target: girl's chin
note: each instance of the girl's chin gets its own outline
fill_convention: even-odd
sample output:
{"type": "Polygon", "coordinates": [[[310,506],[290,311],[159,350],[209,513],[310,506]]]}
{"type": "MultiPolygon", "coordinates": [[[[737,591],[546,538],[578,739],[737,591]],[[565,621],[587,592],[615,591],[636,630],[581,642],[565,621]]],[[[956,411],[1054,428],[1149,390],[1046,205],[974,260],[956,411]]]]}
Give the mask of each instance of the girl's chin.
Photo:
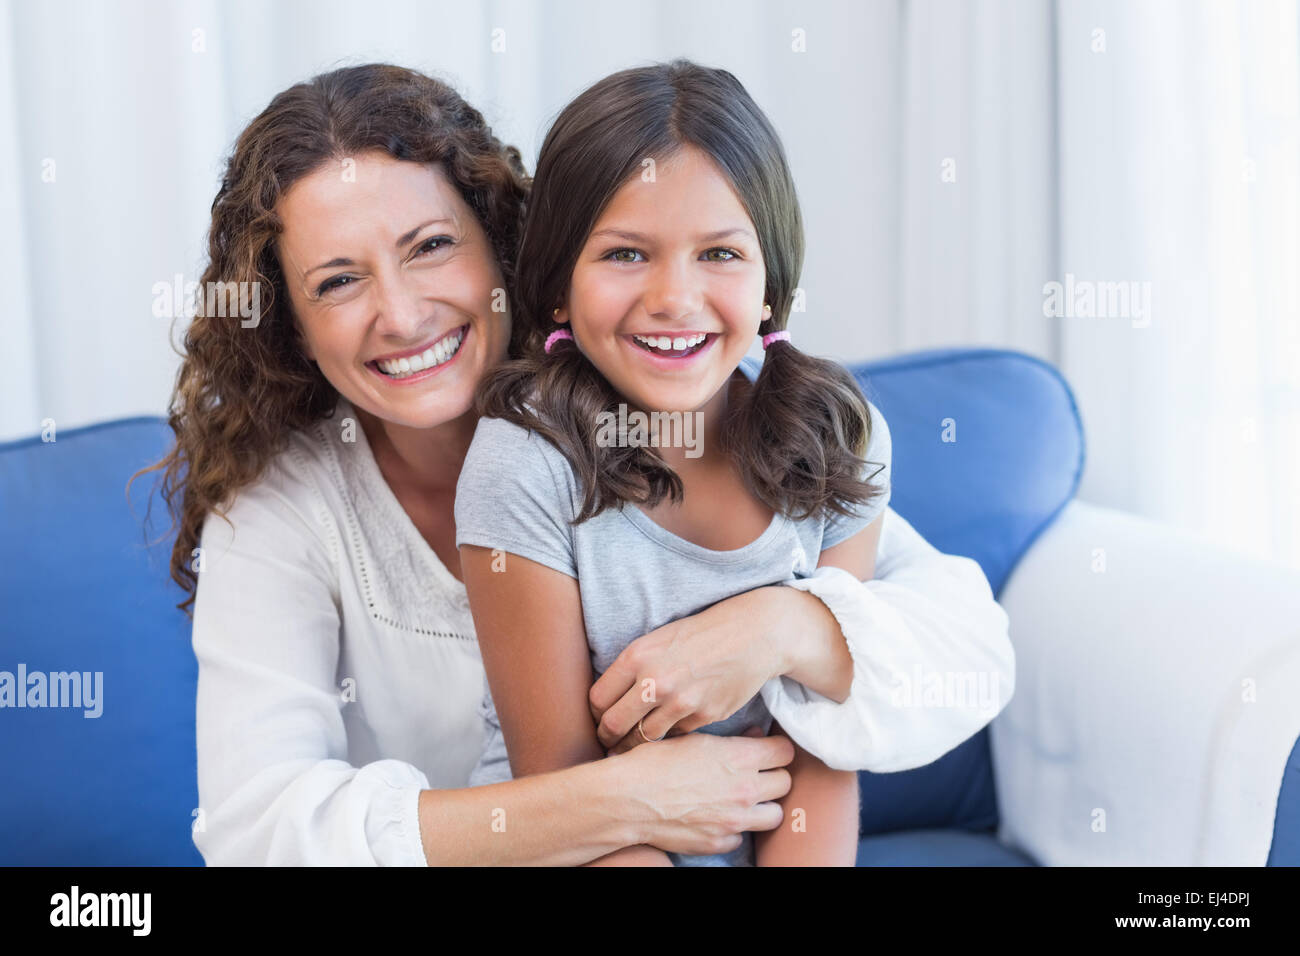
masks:
{"type": "Polygon", "coordinates": [[[628,397],[628,404],[648,410],[670,410],[693,411],[703,409],[731,379],[730,374],[719,371],[717,375],[709,375],[707,381],[681,382],[646,381],[637,376],[629,376],[628,389],[617,389],[621,394],[628,397]]]}
{"type": "Polygon", "coordinates": [[[707,393],[695,390],[643,390],[635,393],[627,403],[630,406],[650,412],[688,412],[702,411],[717,392],[707,393]]]}

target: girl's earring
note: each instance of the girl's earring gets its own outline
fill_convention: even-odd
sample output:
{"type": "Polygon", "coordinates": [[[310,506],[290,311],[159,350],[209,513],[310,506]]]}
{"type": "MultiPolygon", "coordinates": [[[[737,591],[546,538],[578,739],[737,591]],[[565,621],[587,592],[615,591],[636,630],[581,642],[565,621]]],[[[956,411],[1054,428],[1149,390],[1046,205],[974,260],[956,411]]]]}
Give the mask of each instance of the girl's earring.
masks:
{"type": "Polygon", "coordinates": [[[763,309],[763,319],[766,320],[770,319],[772,315],[772,310],[770,304],[765,303],[763,309]]]}
{"type": "Polygon", "coordinates": [[[553,320],[558,324],[564,324],[564,320],[560,320],[558,317],[559,316],[560,308],[558,307],[553,310],[553,320]]]}

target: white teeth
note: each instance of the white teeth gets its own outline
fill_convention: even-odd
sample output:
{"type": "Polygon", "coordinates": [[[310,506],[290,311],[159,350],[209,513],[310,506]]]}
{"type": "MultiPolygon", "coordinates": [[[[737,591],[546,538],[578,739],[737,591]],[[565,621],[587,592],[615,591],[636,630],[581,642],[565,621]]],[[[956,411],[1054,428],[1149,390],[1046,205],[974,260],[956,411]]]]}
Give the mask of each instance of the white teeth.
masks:
{"type": "Polygon", "coordinates": [[[688,348],[692,348],[704,342],[707,337],[707,334],[697,334],[689,336],[680,336],[673,338],[666,336],[647,336],[634,334],[634,339],[651,348],[667,351],[681,351],[688,348]]]}
{"type": "Polygon", "coordinates": [[[452,336],[442,340],[419,354],[394,360],[384,361],[376,363],[382,372],[393,378],[400,379],[444,363],[456,355],[464,335],[458,332],[452,336]]]}

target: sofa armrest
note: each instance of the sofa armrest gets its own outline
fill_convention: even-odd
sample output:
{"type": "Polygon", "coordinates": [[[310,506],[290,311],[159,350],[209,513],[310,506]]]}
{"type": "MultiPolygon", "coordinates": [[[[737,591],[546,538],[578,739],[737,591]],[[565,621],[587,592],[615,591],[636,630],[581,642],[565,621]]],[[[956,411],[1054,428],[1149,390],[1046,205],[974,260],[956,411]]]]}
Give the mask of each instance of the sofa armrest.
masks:
{"type": "Polygon", "coordinates": [[[1300,572],[1225,552],[1203,539],[1123,512],[1072,501],[1023,557],[1001,594],[1017,659],[1017,693],[990,728],[1002,839],[1046,865],[1263,865],[1268,858],[1275,820],[1300,816],[1296,798],[1278,805],[1284,770],[1300,729],[1300,572]]]}

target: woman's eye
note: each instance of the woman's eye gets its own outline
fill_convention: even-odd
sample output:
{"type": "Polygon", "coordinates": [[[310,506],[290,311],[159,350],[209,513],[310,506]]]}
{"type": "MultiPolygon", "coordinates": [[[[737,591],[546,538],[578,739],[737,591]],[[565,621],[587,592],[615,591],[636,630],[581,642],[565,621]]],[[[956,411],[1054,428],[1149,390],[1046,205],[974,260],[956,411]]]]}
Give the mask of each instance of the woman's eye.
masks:
{"type": "Polygon", "coordinates": [[[636,250],[628,248],[614,250],[606,254],[604,258],[611,261],[627,263],[635,262],[641,254],[636,250]]]}
{"type": "Polygon", "coordinates": [[[418,256],[425,255],[434,251],[442,245],[451,243],[452,239],[447,236],[435,236],[425,241],[418,249],[416,255],[418,256]]]}
{"type": "Polygon", "coordinates": [[[332,291],[350,284],[356,281],[354,277],[347,275],[339,275],[325,281],[317,290],[317,295],[320,296],[332,291]]]}
{"type": "Polygon", "coordinates": [[[715,248],[706,251],[705,256],[709,257],[709,261],[720,262],[740,258],[738,253],[731,249],[719,248],[715,248]]]}

